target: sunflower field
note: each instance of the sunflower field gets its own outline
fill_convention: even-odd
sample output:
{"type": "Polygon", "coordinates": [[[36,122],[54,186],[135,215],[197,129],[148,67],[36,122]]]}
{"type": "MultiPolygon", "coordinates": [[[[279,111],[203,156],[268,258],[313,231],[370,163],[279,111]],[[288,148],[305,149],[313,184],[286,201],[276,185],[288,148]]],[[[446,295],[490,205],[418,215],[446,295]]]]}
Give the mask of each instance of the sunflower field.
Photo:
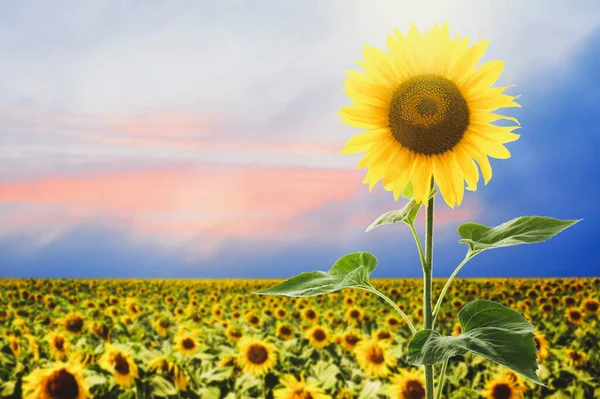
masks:
{"type": "MultiPolygon", "coordinates": [[[[0,280],[0,398],[229,398],[321,399],[330,398],[425,398],[422,370],[406,363],[406,346],[411,334],[399,316],[377,296],[364,291],[350,290],[309,298],[266,297],[251,294],[276,283],[272,280],[0,280]]],[[[534,385],[507,369],[470,354],[450,359],[443,398],[483,398],[504,399],[535,398],[600,398],[600,335],[598,324],[600,278],[586,279],[456,279],[438,322],[438,330],[445,334],[460,334],[455,312],[474,299],[483,298],[497,301],[524,314],[535,326],[539,365],[538,373],[545,386],[534,385]]],[[[378,279],[371,281],[414,320],[422,324],[421,279],[378,279]]],[[[440,293],[443,281],[434,281],[434,292],[440,293]]]]}

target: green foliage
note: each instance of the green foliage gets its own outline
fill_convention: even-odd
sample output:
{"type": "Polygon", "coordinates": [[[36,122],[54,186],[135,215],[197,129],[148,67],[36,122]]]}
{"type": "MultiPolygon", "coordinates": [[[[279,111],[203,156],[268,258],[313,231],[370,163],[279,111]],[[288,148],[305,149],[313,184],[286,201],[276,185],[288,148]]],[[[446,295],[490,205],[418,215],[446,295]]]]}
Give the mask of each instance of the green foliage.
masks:
{"type": "Polygon", "coordinates": [[[453,356],[466,354],[472,352],[492,361],[507,367],[538,384],[542,384],[536,373],[537,365],[535,343],[533,339],[533,326],[519,313],[493,301],[485,300],[477,300],[465,306],[459,313],[459,320],[462,330],[461,334],[457,337],[449,336],[443,337],[436,330],[421,330],[411,340],[408,347],[408,361],[414,365],[430,365],[440,363],[453,356]]]}
{"type": "Polygon", "coordinates": [[[462,239],[458,242],[468,244],[470,254],[476,254],[485,250],[516,245],[537,243],[545,241],[556,235],[580,220],[561,220],[549,217],[533,216],[521,216],[495,227],[490,227],[472,222],[464,224],[458,227],[458,232],[462,239]]]}
{"type": "Polygon", "coordinates": [[[377,264],[377,259],[372,254],[365,252],[356,252],[341,257],[332,267],[328,272],[317,271],[302,273],[272,287],[255,293],[266,295],[282,295],[292,297],[306,297],[325,294],[337,291],[346,288],[365,288],[369,287],[369,276],[375,268],[377,264]]]}

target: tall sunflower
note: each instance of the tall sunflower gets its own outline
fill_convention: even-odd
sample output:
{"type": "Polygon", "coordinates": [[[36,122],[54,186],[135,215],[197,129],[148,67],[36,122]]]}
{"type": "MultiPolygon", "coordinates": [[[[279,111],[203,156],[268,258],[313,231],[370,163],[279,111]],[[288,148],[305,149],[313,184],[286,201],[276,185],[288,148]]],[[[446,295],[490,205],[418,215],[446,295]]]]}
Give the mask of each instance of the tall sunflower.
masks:
{"type": "Polygon", "coordinates": [[[23,397],[26,399],[83,399],[91,397],[79,366],[59,363],[51,367],[35,370],[23,379],[23,397]]]}
{"type": "Polygon", "coordinates": [[[412,183],[414,199],[418,203],[426,202],[429,197],[431,180],[434,179],[446,203],[451,207],[462,204],[465,182],[468,190],[475,191],[479,178],[478,163],[486,185],[493,175],[488,157],[505,159],[511,156],[504,144],[518,139],[519,135],[512,133],[518,126],[518,121],[514,118],[492,113],[499,108],[518,107],[514,97],[502,92],[509,87],[491,87],[497,80],[503,69],[503,61],[490,61],[475,70],[490,41],[480,41],[469,47],[469,38],[449,37],[448,25],[444,24],[441,28],[436,25],[422,35],[412,24],[406,36],[395,29],[396,36],[388,35],[387,40],[388,53],[368,45],[363,50],[364,62],[358,62],[366,72],[349,70],[344,90],[354,103],[340,110],[343,122],[366,131],[358,134],[348,141],[342,153],[366,153],[357,167],[369,169],[363,182],[369,184],[371,190],[381,179],[386,190],[393,191],[395,199],[412,183]],[[502,119],[513,121],[513,126],[498,126],[491,123],[502,119]]]}

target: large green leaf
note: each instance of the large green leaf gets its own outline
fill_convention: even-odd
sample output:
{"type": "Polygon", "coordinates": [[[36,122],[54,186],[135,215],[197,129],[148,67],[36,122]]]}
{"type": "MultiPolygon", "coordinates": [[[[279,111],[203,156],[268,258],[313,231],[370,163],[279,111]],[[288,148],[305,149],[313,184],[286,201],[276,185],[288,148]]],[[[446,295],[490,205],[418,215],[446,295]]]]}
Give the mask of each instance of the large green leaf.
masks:
{"type": "MultiPolygon", "coordinates": [[[[410,226],[413,226],[417,215],[420,209],[422,204],[417,204],[412,197],[409,202],[400,210],[396,210],[388,212],[378,217],[366,230],[366,232],[370,231],[380,226],[394,223],[403,222],[410,226]]],[[[434,188],[432,191],[430,196],[434,196],[438,191],[434,188]]]]}
{"type": "Polygon", "coordinates": [[[466,223],[458,227],[458,232],[461,237],[460,242],[468,245],[471,253],[475,254],[488,249],[524,244],[528,244],[542,242],[556,235],[580,220],[561,220],[549,217],[533,216],[522,216],[502,224],[496,227],[489,227],[484,225],[473,223],[466,223]]]}
{"type": "Polygon", "coordinates": [[[458,316],[462,331],[458,337],[450,336],[442,337],[436,330],[422,330],[413,336],[408,346],[408,360],[411,365],[430,365],[440,363],[453,356],[464,355],[469,352],[475,353],[489,360],[505,366],[535,383],[543,385],[536,374],[537,366],[536,346],[533,337],[533,327],[521,314],[498,303],[487,300],[477,300],[468,304],[460,311],[458,316]]]}
{"type": "Polygon", "coordinates": [[[369,287],[368,278],[376,266],[377,260],[374,255],[366,252],[355,252],[341,257],[332,267],[328,272],[316,271],[302,273],[278,284],[270,288],[256,292],[256,294],[271,295],[281,295],[293,297],[302,297],[315,296],[340,290],[344,288],[357,287],[369,287]]]}

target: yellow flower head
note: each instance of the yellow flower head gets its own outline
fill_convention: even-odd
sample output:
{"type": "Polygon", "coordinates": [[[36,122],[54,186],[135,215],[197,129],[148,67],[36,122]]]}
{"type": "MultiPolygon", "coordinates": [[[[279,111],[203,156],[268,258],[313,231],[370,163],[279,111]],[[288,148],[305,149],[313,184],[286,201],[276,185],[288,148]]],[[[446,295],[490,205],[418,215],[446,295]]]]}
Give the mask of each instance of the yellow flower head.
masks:
{"type": "Polygon", "coordinates": [[[112,372],[117,384],[125,388],[131,387],[138,376],[138,368],[130,355],[116,346],[110,344],[105,347],[105,352],[101,357],[97,363],[105,370],[112,372]]]}
{"type": "Polygon", "coordinates": [[[401,370],[399,374],[391,378],[392,383],[387,390],[389,397],[393,399],[425,399],[425,383],[421,372],[417,371],[409,372],[405,370],[401,370]]]}
{"type": "Polygon", "coordinates": [[[23,389],[25,399],[81,399],[92,398],[82,375],[80,366],[59,363],[49,368],[39,369],[35,370],[24,378],[23,389]]]}
{"type": "Polygon", "coordinates": [[[238,342],[239,354],[237,361],[242,371],[258,376],[265,374],[275,366],[277,362],[273,345],[263,340],[249,337],[244,337],[238,342]]]}
{"type": "Polygon", "coordinates": [[[365,61],[357,63],[364,68],[364,72],[349,70],[344,90],[354,103],[340,110],[343,122],[365,130],[348,141],[342,153],[366,153],[358,166],[368,168],[364,182],[373,187],[382,179],[386,190],[392,191],[397,200],[411,182],[416,203],[427,202],[433,178],[447,204],[451,207],[462,204],[465,182],[468,189],[475,190],[479,179],[478,164],[486,184],[493,177],[488,157],[505,159],[511,156],[504,144],[518,139],[519,135],[512,133],[518,126],[517,119],[492,113],[499,108],[518,107],[515,97],[502,93],[508,87],[491,87],[498,79],[503,69],[503,61],[490,61],[475,69],[488,46],[489,41],[480,41],[469,47],[469,38],[449,37],[448,25],[435,26],[422,34],[412,25],[406,36],[395,29],[395,36],[387,35],[388,52],[366,45],[363,51],[365,61]],[[501,127],[491,123],[501,119],[510,120],[514,125],[501,127]]]}
{"type": "Polygon", "coordinates": [[[274,399],[331,399],[331,397],[324,393],[323,389],[309,383],[307,383],[302,377],[299,381],[292,375],[285,375],[279,380],[284,387],[273,391],[274,399]]]}
{"type": "Polygon", "coordinates": [[[359,364],[366,374],[372,377],[378,378],[387,376],[390,372],[390,368],[396,364],[396,360],[387,350],[385,344],[372,339],[362,339],[356,346],[354,353],[359,364]]]}

